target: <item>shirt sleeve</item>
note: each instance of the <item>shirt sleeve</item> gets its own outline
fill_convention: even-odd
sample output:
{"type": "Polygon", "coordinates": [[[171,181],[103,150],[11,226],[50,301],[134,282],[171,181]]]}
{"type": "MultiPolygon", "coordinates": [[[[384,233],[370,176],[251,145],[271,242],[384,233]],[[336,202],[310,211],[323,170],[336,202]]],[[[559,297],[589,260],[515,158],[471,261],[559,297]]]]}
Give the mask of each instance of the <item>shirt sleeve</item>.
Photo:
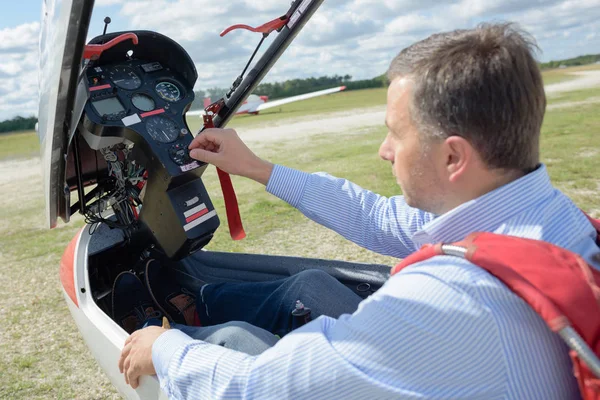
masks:
{"type": "Polygon", "coordinates": [[[341,316],[338,320],[322,316],[284,337],[272,348],[257,356],[251,356],[215,345],[187,338],[181,333],[170,331],[160,336],[153,346],[153,358],[162,387],[172,399],[222,399],[226,398],[255,399],[325,399],[370,398],[384,399],[461,398],[500,398],[504,395],[506,370],[498,329],[489,310],[459,288],[428,274],[414,271],[394,275],[384,287],[361,303],[355,314],[341,316]]]}
{"type": "Polygon", "coordinates": [[[310,174],[276,164],[267,185],[267,191],[294,206],[310,219],[338,233],[349,240],[369,250],[382,254],[400,258],[404,258],[417,249],[411,237],[427,223],[435,218],[433,214],[411,207],[406,203],[403,196],[384,197],[363,188],[345,179],[336,178],[325,173],[310,174]]]}

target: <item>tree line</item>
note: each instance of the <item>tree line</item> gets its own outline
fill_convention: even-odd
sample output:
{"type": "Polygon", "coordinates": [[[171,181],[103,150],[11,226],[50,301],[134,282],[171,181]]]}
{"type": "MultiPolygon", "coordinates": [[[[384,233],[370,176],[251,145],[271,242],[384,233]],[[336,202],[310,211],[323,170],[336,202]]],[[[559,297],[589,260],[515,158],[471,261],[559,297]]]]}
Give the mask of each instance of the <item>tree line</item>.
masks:
{"type": "Polygon", "coordinates": [[[598,62],[600,62],[600,54],[593,55],[584,55],[564,60],[552,61],[540,64],[540,69],[546,69],[557,68],[563,65],[567,67],[572,66],[577,66],[591,64],[598,62]]]}
{"type": "MultiPolygon", "coordinates": [[[[282,82],[268,83],[262,83],[257,86],[253,93],[263,96],[267,96],[271,99],[276,99],[289,97],[331,88],[338,86],[346,86],[348,90],[356,90],[361,89],[385,87],[387,83],[387,79],[385,75],[378,76],[372,79],[353,81],[351,75],[335,75],[331,76],[314,77],[302,79],[293,79],[282,82]]],[[[198,109],[203,108],[203,98],[208,97],[214,101],[226,95],[228,88],[213,87],[206,90],[196,90],[194,103],[192,104],[191,109],[198,109]]]]}
{"type": "Polygon", "coordinates": [[[18,116],[11,119],[0,122],[0,133],[5,133],[9,132],[18,131],[33,130],[38,119],[34,116],[26,118],[24,117],[18,116]]]}

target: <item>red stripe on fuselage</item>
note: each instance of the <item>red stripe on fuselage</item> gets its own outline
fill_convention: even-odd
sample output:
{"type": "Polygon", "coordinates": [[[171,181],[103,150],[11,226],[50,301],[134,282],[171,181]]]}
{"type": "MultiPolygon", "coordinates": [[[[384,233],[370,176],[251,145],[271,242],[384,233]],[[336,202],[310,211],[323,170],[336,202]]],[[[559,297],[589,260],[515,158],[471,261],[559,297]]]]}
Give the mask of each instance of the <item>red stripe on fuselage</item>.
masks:
{"type": "Polygon", "coordinates": [[[189,223],[197,219],[203,215],[209,212],[210,211],[206,208],[205,208],[200,211],[194,214],[187,218],[186,219],[186,223],[189,223]]]}

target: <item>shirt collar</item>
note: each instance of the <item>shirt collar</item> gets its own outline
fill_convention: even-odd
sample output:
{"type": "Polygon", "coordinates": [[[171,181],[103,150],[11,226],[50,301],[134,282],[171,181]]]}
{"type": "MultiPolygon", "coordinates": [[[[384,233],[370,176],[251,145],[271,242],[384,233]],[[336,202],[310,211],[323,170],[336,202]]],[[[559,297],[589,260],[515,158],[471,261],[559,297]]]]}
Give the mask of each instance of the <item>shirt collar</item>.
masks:
{"type": "Polygon", "coordinates": [[[546,168],[543,164],[534,171],[518,179],[470,201],[464,203],[424,225],[422,229],[413,235],[413,240],[418,247],[424,244],[441,242],[448,243],[459,241],[465,238],[470,233],[480,231],[492,232],[509,219],[514,216],[533,206],[553,194],[554,190],[547,172],[546,168]]]}

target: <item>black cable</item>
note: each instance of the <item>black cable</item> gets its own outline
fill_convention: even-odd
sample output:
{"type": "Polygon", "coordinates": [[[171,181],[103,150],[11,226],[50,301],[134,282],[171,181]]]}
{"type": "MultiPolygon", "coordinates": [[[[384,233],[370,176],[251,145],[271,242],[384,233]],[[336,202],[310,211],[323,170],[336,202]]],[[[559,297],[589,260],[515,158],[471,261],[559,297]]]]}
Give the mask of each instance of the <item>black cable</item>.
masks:
{"type": "Polygon", "coordinates": [[[240,76],[243,78],[244,75],[250,64],[261,46],[267,36],[265,35],[263,35],[257,46],[254,51],[245,67],[242,72],[240,76]]]}
{"type": "Polygon", "coordinates": [[[237,89],[243,80],[244,75],[258,51],[265,39],[268,35],[264,34],[263,35],[259,43],[255,49],[249,60],[244,68],[242,72],[236,79],[232,85],[229,91],[227,92],[226,97],[229,98],[233,92],[237,89]]]}

